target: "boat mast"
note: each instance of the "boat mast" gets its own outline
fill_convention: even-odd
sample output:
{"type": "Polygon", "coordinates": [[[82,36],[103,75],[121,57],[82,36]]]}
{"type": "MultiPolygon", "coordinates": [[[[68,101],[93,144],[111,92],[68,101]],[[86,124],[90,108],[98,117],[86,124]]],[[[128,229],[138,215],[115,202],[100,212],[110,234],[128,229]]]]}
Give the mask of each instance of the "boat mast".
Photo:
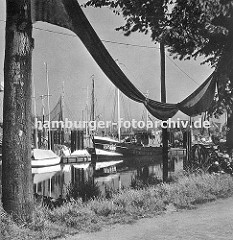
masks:
{"type": "Polygon", "coordinates": [[[61,105],[61,111],[62,111],[61,115],[61,119],[59,120],[64,121],[64,94],[65,96],[64,87],[64,80],[62,83],[62,90],[61,105]]]}
{"type": "MultiPolygon", "coordinates": [[[[95,88],[94,75],[91,76],[92,80],[92,97],[91,112],[91,120],[94,121],[95,121],[95,90],[94,92],[95,88]]],[[[96,160],[97,158],[95,145],[94,130],[91,135],[93,136],[91,137],[94,151],[94,155],[93,153],[92,158],[91,162],[92,160],[93,169],[95,172],[96,164],[96,160]]]]}
{"type": "Polygon", "coordinates": [[[42,131],[43,140],[44,142],[45,135],[45,131],[44,127],[45,121],[45,113],[44,98],[45,96],[44,95],[40,95],[42,108],[42,129],[43,133],[42,131]]]}
{"type": "Polygon", "coordinates": [[[88,141],[87,145],[90,146],[90,140],[88,136],[89,134],[88,127],[88,123],[87,123],[89,119],[88,107],[89,103],[88,105],[89,101],[89,97],[88,93],[89,95],[89,89],[87,85],[86,92],[86,100],[85,115],[85,127],[86,139],[88,139],[88,141]]]}
{"type": "Polygon", "coordinates": [[[36,106],[36,99],[35,86],[35,82],[33,77],[32,79],[33,95],[33,102],[34,118],[34,122],[35,120],[34,127],[35,127],[34,136],[35,148],[38,148],[38,136],[37,121],[36,106]]]}
{"type": "Polygon", "coordinates": [[[91,76],[92,80],[92,98],[91,113],[91,120],[94,121],[95,121],[95,88],[94,75],[91,76]]]}
{"type": "MultiPolygon", "coordinates": [[[[64,110],[65,100],[64,102],[65,95],[64,84],[64,80],[62,83],[62,92],[60,100],[60,104],[61,112],[59,115],[59,121],[62,121],[64,124],[64,110]]],[[[58,143],[60,144],[64,144],[64,139],[65,131],[66,131],[64,126],[62,130],[62,126],[60,124],[59,129],[59,133],[58,137],[59,135],[58,143]]]]}
{"type": "Polygon", "coordinates": [[[48,117],[49,126],[48,127],[48,138],[49,148],[47,149],[51,150],[51,132],[50,134],[51,130],[50,125],[51,124],[50,113],[50,98],[49,83],[48,67],[47,61],[46,63],[45,61],[46,71],[46,75],[47,91],[47,97],[48,117]]]}

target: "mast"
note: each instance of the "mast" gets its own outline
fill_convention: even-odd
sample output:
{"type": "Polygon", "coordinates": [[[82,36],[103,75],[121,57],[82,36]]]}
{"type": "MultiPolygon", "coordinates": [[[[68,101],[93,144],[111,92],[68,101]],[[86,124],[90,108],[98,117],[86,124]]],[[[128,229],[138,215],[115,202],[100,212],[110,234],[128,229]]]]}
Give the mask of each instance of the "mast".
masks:
{"type": "MultiPolygon", "coordinates": [[[[93,133],[90,133],[93,146],[94,151],[93,152],[92,156],[91,157],[91,164],[93,168],[93,172],[95,172],[96,166],[97,157],[96,152],[95,144],[94,131],[91,132],[93,133]]],[[[95,97],[94,90],[95,86],[94,81],[94,75],[91,76],[92,80],[92,95],[91,112],[91,120],[94,121],[95,121],[95,97]]],[[[94,176],[93,178],[93,184],[94,182],[94,176]]],[[[88,89],[87,90],[88,92],[88,89]]]]}
{"type": "Polygon", "coordinates": [[[89,97],[88,93],[89,95],[89,89],[87,85],[86,92],[86,99],[85,114],[85,130],[87,142],[87,146],[90,146],[90,140],[88,134],[89,136],[88,129],[88,123],[87,123],[89,118],[88,113],[88,107],[89,97]]]}
{"type": "Polygon", "coordinates": [[[51,150],[51,133],[50,135],[51,130],[50,126],[51,122],[50,115],[50,98],[49,83],[48,67],[47,61],[46,63],[45,61],[46,71],[46,75],[47,91],[47,99],[48,115],[48,120],[49,124],[48,131],[49,150],[51,150]]]}
{"type": "Polygon", "coordinates": [[[61,119],[59,120],[64,121],[64,97],[65,93],[64,86],[64,80],[62,83],[62,90],[61,105],[61,111],[62,111],[61,115],[61,119]]]}
{"type": "MultiPolygon", "coordinates": [[[[59,118],[58,120],[63,122],[64,124],[64,106],[65,102],[64,101],[65,95],[64,84],[64,80],[62,83],[62,93],[60,99],[60,103],[61,113],[59,114],[59,118]]],[[[59,135],[58,133],[58,139],[57,139],[59,144],[64,144],[64,138],[65,132],[65,128],[62,129],[62,127],[60,124],[58,131],[59,135]]]]}
{"type": "Polygon", "coordinates": [[[117,108],[118,118],[118,126],[117,124],[118,128],[118,139],[120,143],[121,137],[121,130],[120,121],[121,123],[120,118],[120,92],[118,88],[117,90],[117,106],[118,110],[117,108]]]}
{"type": "Polygon", "coordinates": [[[35,148],[38,148],[38,131],[37,127],[39,126],[36,125],[37,123],[36,119],[37,121],[36,106],[36,99],[35,86],[35,82],[33,77],[32,76],[32,80],[33,94],[33,103],[34,117],[34,121],[35,121],[34,125],[35,129],[34,132],[34,136],[35,148]]]}
{"type": "MultiPolygon", "coordinates": [[[[91,76],[92,80],[92,86],[91,101],[91,121],[95,121],[95,88],[94,75],[91,76]]],[[[95,148],[95,141],[94,136],[95,134],[94,129],[91,134],[92,136],[92,141],[94,150],[95,148]]],[[[96,155],[96,152],[95,153],[96,155]]]]}
{"type": "Polygon", "coordinates": [[[44,95],[40,95],[42,107],[42,129],[43,133],[42,131],[43,138],[45,138],[45,131],[44,127],[45,121],[45,112],[44,99],[44,95]]]}

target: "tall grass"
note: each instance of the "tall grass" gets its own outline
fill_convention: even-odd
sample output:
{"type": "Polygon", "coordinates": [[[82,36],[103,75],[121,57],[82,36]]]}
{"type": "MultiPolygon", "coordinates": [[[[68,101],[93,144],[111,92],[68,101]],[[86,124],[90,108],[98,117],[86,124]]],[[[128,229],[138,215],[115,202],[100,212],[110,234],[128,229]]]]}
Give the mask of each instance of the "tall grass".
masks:
{"type": "MultiPolygon", "coordinates": [[[[80,200],[73,200],[56,209],[52,210],[40,207],[36,209],[33,223],[25,228],[21,228],[15,225],[16,232],[18,231],[25,237],[21,239],[30,239],[33,235],[34,239],[51,239],[73,233],[96,231],[109,224],[122,223],[128,223],[134,221],[139,218],[147,216],[152,216],[164,212],[172,205],[174,209],[192,208],[197,204],[203,203],[214,200],[218,198],[225,198],[233,195],[233,178],[228,175],[192,175],[179,177],[173,182],[169,184],[163,184],[147,187],[143,189],[127,189],[123,190],[118,193],[114,193],[110,199],[101,197],[93,199],[87,202],[80,200]]],[[[2,234],[5,236],[12,234],[6,224],[13,224],[8,216],[4,216],[7,218],[3,221],[3,229],[1,225],[2,234]]],[[[1,209],[1,214],[5,213],[1,209]]]]}

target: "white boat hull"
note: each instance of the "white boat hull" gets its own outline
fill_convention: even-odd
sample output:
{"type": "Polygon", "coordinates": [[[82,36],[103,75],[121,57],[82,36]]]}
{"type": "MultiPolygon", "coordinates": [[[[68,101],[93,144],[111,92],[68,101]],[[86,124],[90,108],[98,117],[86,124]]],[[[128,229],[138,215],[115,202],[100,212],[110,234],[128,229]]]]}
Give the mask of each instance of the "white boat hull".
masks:
{"type": "Polygon", "coordinates": [[[55,153],[50,150],[37,149],[33,149],[32,154],[32,158],[31,165],[33,168],[38,167],[54,166],[55,165],[60,164],[61,158],[55,154],[55,153]]]}

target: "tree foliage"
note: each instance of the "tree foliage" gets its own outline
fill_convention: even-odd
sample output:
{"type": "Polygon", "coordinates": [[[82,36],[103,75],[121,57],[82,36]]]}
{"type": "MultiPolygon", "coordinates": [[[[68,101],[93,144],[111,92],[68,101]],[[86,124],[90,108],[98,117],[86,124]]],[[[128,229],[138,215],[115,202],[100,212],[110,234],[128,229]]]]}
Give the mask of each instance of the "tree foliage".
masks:
{"type": "Polygon", "coordinates": [[[123,30],[126,36],[136,31],[151,35],[151,39],[155,42],[159,42],[163,41],[168,50],[173,57],[182,60],[194,58],[201,56],[205,59],[203,63],[208,63],[216,70],[219,83],[219,90],[210,112],[220,116],[226,109],[230,114],[232,107],[232,93],[233,73],[232,69],[233,63],[233,0],[140,0],[88,0],[85,6],[101,7],[105,6],[111,8],[115,14],[121,14],[126,21],[123,26],[119,26],[116,30],[123,30]]]}

